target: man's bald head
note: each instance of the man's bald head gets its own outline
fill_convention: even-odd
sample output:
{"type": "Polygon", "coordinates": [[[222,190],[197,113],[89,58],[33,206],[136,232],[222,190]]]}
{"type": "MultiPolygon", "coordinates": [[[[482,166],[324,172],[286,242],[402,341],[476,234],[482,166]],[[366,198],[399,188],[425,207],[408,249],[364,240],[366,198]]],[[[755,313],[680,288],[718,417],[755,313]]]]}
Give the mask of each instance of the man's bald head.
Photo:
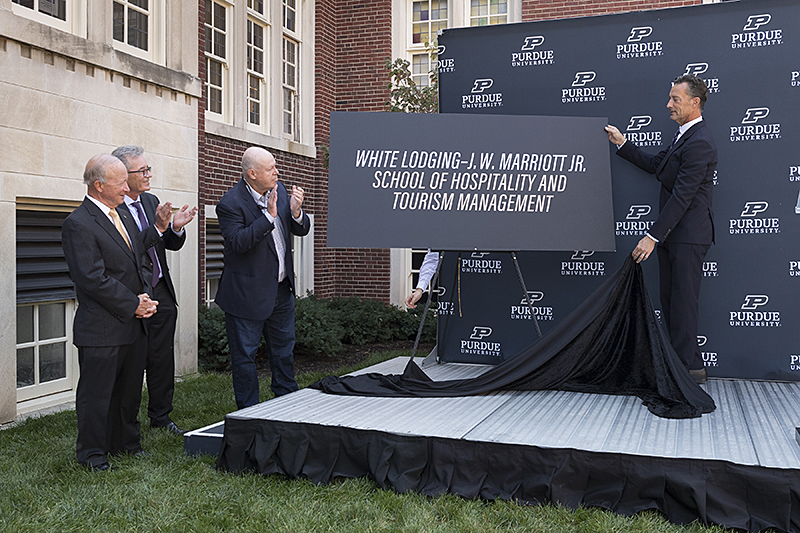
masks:
{"type": "Polygon", "coordinates": [[[94,156],[88,161],[83,174],[84,182],[87,186],[87,194],[111,208],[118,206],[124,199],[125,194],[129,191],[127,184],[127,169],[120,159],[109,154],[99,154],[94,156]]]}
{"type": "Polygon", "coordinates": [[[242,159],[242,165],[243,173],[247,181],[254,190],[260,194],[264,195],[267,191],[276,187],[279,173],[277,169],[274,156],[268,151],[260,147],[250,147],[245,152],[242,159]]]}
{"type": "Polygon", "coordinates": [[[242,158],[242,171],[247,176],[248,170],[255,169],[258,164],[270,158],[274,158],[270,152],[263,148],[255,146],[251,146],[245,151],[242,158]]]}

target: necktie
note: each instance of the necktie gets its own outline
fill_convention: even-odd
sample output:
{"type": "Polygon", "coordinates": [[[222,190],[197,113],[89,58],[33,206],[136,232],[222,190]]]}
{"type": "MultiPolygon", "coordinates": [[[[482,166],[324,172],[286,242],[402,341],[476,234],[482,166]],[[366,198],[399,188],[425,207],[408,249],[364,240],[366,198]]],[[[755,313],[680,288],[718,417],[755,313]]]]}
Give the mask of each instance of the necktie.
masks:
{"type": "Polygon", "coordinates": [[[674,136],[670,147],[673,147],[677,141],[680,135],[680,127],[676,132],[674,136]]]}
{"type": "Polygon", "coordinates": [[[117,230],[120,234],[130,249],[132,250],[131,244],[126,233],[123,228],[122,224],[116,209],[112,208],[109,213],[117,230]]]}
{"type": "MultiPolygon", "coordinates": [[[[153,265],[153,269],[152,286],[155,287],[159,280],[160,274],[160,267],[154,247],[149,247],[147,251],[153,265]]],[[[141,202],[137,200],[132,203],[136,210],[140,223],[140,227],[142,231],[149,226],[141,202]]]]}

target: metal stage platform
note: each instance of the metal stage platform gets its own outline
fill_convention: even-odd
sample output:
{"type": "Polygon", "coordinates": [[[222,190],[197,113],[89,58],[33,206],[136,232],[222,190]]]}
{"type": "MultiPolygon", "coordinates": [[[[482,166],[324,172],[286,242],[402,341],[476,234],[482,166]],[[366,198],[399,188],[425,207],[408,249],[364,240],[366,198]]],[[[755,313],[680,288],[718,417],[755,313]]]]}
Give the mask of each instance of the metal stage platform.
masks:
{"type": "MultiPolygon", "coordinates": [[[[384,398],[328,395],[308,388],[226,415],[222,448],[218,435],[214,441],[221,452],[219,466],[232,471],[255,470],[265,474],[278,473],[324,483],[338,476],[368,476],[384,487],[435,495],[447,491],[467,497],[516,499],[532,503],[557,502],[573,509],[579,505],[603,507],[627,515],[646,509],[660,509],[672,522],[685,523],[694,520],[755,531],[770,527],[786,531],[800,531],[800,445],[797,440],[800,419],[800,383],[711,379],[703,387],[715,399],[717,410],[700,418],[680,420],[655,417],[634,396],[609,396],[557,391],[509,391],[469,397],[443,398],[384,398]]],[[[450,363],[424,369],[434,381],[474,377],[487,370],[487,366],[450,363]]],[[[408,358],[397,358],[357,372],[401,373],[408,358]]]]}

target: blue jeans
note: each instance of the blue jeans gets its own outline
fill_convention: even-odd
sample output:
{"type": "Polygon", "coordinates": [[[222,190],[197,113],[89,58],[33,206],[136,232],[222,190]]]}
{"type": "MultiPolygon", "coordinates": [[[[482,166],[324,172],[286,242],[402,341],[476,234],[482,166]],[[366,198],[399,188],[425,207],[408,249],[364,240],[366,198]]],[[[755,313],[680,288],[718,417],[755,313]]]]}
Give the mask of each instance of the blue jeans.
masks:
{"type": "Polygon", "coordinates": [[[259,403],[259,385],[255,359],[262,335],[265,339],[272,377],[271,389],[276,397],[298,390],[298,386],[294,377],[293,350],[295,343],[294,298],[288,282],[279,284],[275,307],[270,317],[265,320],[250,320],[226,313],[226,328],[231,356],[233,386],[237,407],[241,409],[259,403]]]}

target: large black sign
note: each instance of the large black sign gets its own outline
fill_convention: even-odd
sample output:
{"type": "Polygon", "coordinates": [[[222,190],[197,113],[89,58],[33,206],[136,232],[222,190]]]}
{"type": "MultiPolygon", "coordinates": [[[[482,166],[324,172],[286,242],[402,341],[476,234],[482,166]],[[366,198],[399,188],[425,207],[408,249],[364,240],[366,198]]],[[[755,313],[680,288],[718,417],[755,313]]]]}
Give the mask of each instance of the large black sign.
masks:
{"type": "MultiPolygon", "coordinates": [[[[800,8],[797,0],[765,0],[732,2],[595,17],[497,26],[446,30],[440,38],[439,65],[442,112],[451,113],[522,115],[605,116],[633,142],[654,154],[668,146],[677,127],[665,108],[671,80],[685,73],[695,73],[706,81],[710,91],[703,115],[716,142],[719,159],[713,197],[716,239],[706,258],[700,300],[699,344],[711,376],[800,380],[800,246],[800,8]]],[[[444,264],[439,353],[447,360],[498,362],[537,338],[508,255],[464,253],[459,264],[455,253],[444,264]]],[[[649,175],[613,154],[610,142],[616,254],[578,247],[570,252],[520,253],[520,262],[543,331],[565,316],[611,272],[616,270],[657,217],[659,184],[649,175]]],[[[654,306],[658,307],[657,261],[653,257],[643,264],[654,306]]],[[[609,142],[601,130],[596,135],[609,142]]]]}
{"type": "Polygon", "coordinates": [[[576,249],[613,250],[615,245],[608,143],[600,134],[608,120],[601,118],[527,116],[480,116],[457,114],[348,113],[332,113],[328,203],[328,245],[338,247],[366,247],[431,248],[439,250],[567,250],[576,249]]]}

